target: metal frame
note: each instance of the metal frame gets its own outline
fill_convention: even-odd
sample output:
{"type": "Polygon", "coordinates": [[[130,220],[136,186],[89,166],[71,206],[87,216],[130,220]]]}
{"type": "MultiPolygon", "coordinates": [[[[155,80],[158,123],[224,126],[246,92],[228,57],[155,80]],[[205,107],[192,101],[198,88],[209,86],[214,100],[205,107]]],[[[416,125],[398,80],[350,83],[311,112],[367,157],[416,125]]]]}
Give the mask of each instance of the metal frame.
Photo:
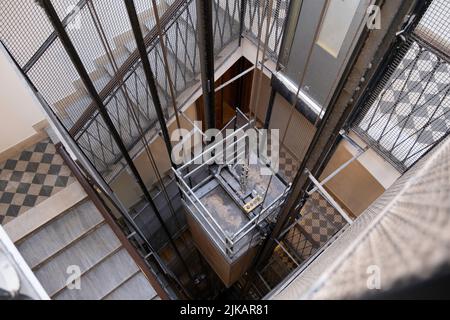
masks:
{"type": "Polygon", "coordinates": [[[169,230],[165,224],[163,219],[158,211],[148,190],[139,172],[129,154],[104,105],[80,58],[74,46],[58,16],[50,0],[43,0],[42,5],[58,36],[65,49],[81,78],[88,92],[92,99],[96,104],[99,112],[102,118],[109,130],[114,140],[121,152],[136,181],[155,214],[170,242],[176,254],[190,275],[189,269],[174,241],[169,230]]]}
{"type": "MultiPolygon", "coordinates": [[[[414,84],[407,85],[414,69],[418,68],[417,63],[422,56],[429,53],[435,56],[437,60],[432,62],[433,70],[422,80],[426,84],[419,96],[423,96],[435,74],[441,66],[450,62],[448,55],[438,49],[434,48],[432,44],[422,40],[415,32],[417,27],[432,1],[420,1],[415,8],[409,20],[403,29],[399,32],[396,40],[393,44],[391,53],[385,57],[382,64],[377,68],[374,75],[370,80],[367,88],[358,103],[357,110],[346,123],[347,130],[351,130],[359,136],[382,157],[395,167],[399,172],[405,172],[450,133],[450,131],[443,134],[441,138],[434,141],[428,139],[425,148],[413,151],[425,130],[434,123],[445,119],[445,113],[438,117],[434,117],[438,112],[439,107],[450,93],[450,86],[443,87],[441,92],[433,95],[438,96],[443,95],[434,111],[426,120],[423,126],[414,130],[408,129],[414,133],[403,134],[409,122],[415,114],[423,111],[432,100],[427,98],[425,103],[411,103],[411,110],[403,120],[396,122],[395,115],[397,111],[403,109],[398,105],[410,102],[403,100],[409,91],[414,89],[414,84]],[[386,108],[386,104],[381,105],[384,95],[400,76],[405,77],[404,84],[401,90],[396,89],[397,96],[392,106],[388,105],[389,111],[385,113],[388,121],[380,127],[379,123],[384,118],[377,113],[380,107],[386,108]],[[411,63],[402,63],[406,56],[414,53],[415,45],[418,49],[417,53],[411,63]],[[368,123],[364,117],[373,112],[368,123]],[[392,128],[400,128],[397,135],[392,128]],[[380,131],[378,138],[378,132],[374,135],[368,132],[380,131]],[[392,127],[391,120],[396,125],[392,127]],[[378,119],[373,118],[378,115],[378,119]]],[[[430,129],[439,133],[443,129],[441,125],[439,129],[430,129]]]]}
{"type": "Polygon", "coordinates": [[[206,124],[206,129],[215,128],[216,126],[216,122],[215,89],[214,91],[215,84],[214,71],[215,73],[214,64],[214,48],[213,31],[212,12],[213,2],[210,0],[196,0],[197,12],[198,41],[201,69],[201,76],[203,92],[204,106],[204,112],[206,124]]]}
{"type": "MultiPolygon", "coordinates": [[[[207,146],[200,155],[197,155],[192,159],[178,168],[173,170],[178,179],[178,185],[184,196],[183,202],[190,213],[202,227],[220,251],[231,260],[242,251],[257,244],[261,238],[246,239],[245,237],[255,231],[258,231],[260,227],[266,223],[267,219],[271,218],[278,213],[279,208],[283,204],[290,189],[290,186],[286,187],[285,191],[259,212],[249,219],[247,223],[238,230],[232,235],[227,234],[217,221],[205,206],[201,199],[194,192],[211,180],[215,179],[215,175],[209,172],[208,166],[216,159],[222,156],[228,150],[235,152],[233,158],[226,160],[232,162],[238,158],[246,150],[234,150],[238,143],[246,138],[246,136],[240,137],[234,141],[235,137],[247,128],[251,127],[251,123],[247,122],[244,126],[241,127],[232,134],[228,135],[224,140],[212,145],[207,146]],[[226,146],[222,152],[217,153],[206,162],[190,170],[190,168],[195,165],[196,160],[210,154],[219,144],[223,144],[225,142],[226,146]],[[207,177],[199,182],[189,185],[188,180],[202,169],[207,172],[207,177]],[[233,138],[233,142],[229,144],[226,142],[231,140],[233,138]]],[[[228,124],[233,126],[237,119],[236,115],[228,124]]],[[[238,114],[248,120],[242,112],[238,109],[238,114]]],[[[261,166],[266,164],[261,162],[261,166]]]]}
{"type": "MultiPolygon", "coordinates": [[[[389,51],[390,39],[395,38],[398,28],[403,25],[405,16],[411,9],[412,4],[408,2],[384,4],[386,6],[397,7],[395,11],[382,10],[383,14],[388,16],[391,22],[385,25],[382,31],[372,32],[365,30],[361,36],[349,62],[332,100],[318,126],[317,130],[299,169],[298,173],[294,179],[291,191],[283,207],[276,225],[262,247],[254,263],[254,270],[258,269],[271,256],[277,240],[279,236],[303,206],[307,198],[307,192],[310,187],[311,182],[304,170],[308,169],[315,177],[320,175],[335,149],[340,138],[340,132],[347,118],[355,106],[349,102],[353,93],[361,93],[360,84],[352,79],[362,79],[365,71],[370,69],[370,62],[375,63],[376,59],[385,55],[389,51]],[[375,43],[383,42],[389,45],[380,45],[376,51],[371,46],[375,43]],[[366,69],[352,68],[356,63],[367,66],[366,69]]],[[[251,272],[246,283],[251,283],[255,272],[251,272]]]]}
{"type": "Polygon", "coordinates": [[[170,138],[160,100],[152,69],[151,68],[147,53],[146,47],[144,43],[144,38],[140,26],[139,21],[134,3],[134,1],[130,1],[124,0],[125,5],[127,9],[128,14],[139,53],[140,59],[141,59],[145,75],[151,94],[164,140],[169,156],[172,154],[172,147],[170,138]]]}

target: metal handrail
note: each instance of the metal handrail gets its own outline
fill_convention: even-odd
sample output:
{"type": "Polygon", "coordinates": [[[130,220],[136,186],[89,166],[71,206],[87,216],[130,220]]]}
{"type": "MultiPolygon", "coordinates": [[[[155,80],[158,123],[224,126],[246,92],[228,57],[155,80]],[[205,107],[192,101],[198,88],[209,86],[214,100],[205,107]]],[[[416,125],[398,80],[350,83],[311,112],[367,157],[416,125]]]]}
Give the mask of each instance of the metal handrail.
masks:
{"type": "MultiPolygon", "coordinates": [[[[238,121],[238,116],[242,117],[246,123],[223,140],[219,141],[206,149],[199,155],[195,156],[194,158],[177,169],[172,169],[178,178],[180,188],[183,193],[194,206],[208,227],[212,229],[218,238],[226,247],[227,251],[231,252],[231,256],[248,244],[253,241],[244,238],[269,218],[281,205],[286,198],[291,186],[289,184],[281,195],[280,195],[253,217],[242,227],[230,236],[225,232],[205,206],[202,203],[193,190],[196,190],[199,185],[213,177],[211,174],[196,185],[191,188],[187,184],[185,180],[189,178],[199,170],[212,161],[223,155],[225,151],[231,149],[242,140],[246,138],[246,135],[233,142],[210,159],[193,170],[186,171],[183,175],[184,170],[188,168],[198,159],[230,139],[234,139],[238,133],[240,133],[251,124],[250,120],[238,109],[237,114],[225,127],[238,121]],[[198,203],[201,209],[195,204],[198,203]],[[207,216],[211,219],[206,218],[207,216]]],[[[233,160],[240,156],[234,155],[233,160]]],[[[188,210],[194,214],[193,210],[188,210]]]]}

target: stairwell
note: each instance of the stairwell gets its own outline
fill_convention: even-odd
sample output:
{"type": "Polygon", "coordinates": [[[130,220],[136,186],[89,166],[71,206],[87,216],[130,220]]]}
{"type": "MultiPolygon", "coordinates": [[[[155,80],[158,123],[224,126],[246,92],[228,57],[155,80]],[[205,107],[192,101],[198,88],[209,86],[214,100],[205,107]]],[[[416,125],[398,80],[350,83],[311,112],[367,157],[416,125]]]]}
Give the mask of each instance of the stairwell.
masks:
{"type": "MultiPolygon", "coordinates": [[[[104,99],[106,106],[115,125],[126,145],[130,150],[140,139],[139,131],[131,116],[129,108],[134,108],[137,112],[140,124],[145,132],[152,130],[149,140],[158,133],[154,127],[158,127],[156,114],[140,60],[130,64],[130,58],[138,56],[133,33],[129,30],[113,36],[114,46],[111,58],[107,54],[91,59],[95,68],[89,75],[100,94],[115,82],[116,71],[111,64],[111,59],[120,69],[127,64],[132,68],[125,74],[123,85],[116,86],[104,99]]],[[[105,173],[113,171],[110,167],[118,163],[121,158],[120,152],[111,139],[100,118],[92,106],[92,102],[80,79],[73,81],[74,92],[53,104],[67,128],[75,128],[83,118],[83,126],[74,131],[77,140],[99,170],[105,173]]],[[[177,100],[187,90],[200,83],[200,65],[197,44],[195,2],[191,0],[174,12],[165,26],[165,39],[168,55],[168,66],[177,100]]],[[[227,7],[227,1],[217,1],[213,10],[215,59],[219,57],[222,50],[232,41],[238,38],[239,30],[237,3],[231,17],[222,7],[227,7]]],[[[157,38],[149,45],[148,56],[155,78],[162,106],[167,122],[171,121],[174,111],[170,98],[170,92],[168,78],[165,72],[162,49],[157,38]]],[[[156,33],[153,14],[146,11],[140,14],[144,37],[156,33]]],[[[176,1],[159,1],[159,12],[165,12],[173,5],[177,5],[176,1]]],[[[176,101],[180,104],[184,101],[176,101]]]]}
{"type": "Polygon", "coordinates": [[[60,214],[15,243],[19,251],[47,292],[52,299],[60,300],[85,299],[91,300],[108,299],[133,299],[144,300],[159,299],[158,295],[143,272],[134,261],[124,246],[92,202],[86,199],[60,214]],[[79,287],[75,286],[79,280],[79,287]]]}

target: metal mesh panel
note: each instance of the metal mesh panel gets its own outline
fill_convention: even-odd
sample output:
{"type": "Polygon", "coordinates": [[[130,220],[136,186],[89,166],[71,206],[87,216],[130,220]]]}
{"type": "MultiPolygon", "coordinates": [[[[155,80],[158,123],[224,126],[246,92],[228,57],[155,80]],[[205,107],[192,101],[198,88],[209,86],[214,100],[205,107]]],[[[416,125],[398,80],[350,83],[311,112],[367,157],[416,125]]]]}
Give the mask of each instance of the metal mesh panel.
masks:
{"type": "Polygon", "coordinates": [[[432,46],[443,52],[448,56],[450,55],[450,2],[446,0],[434,0],[421,20],[416,29],[415,32],[419,37],[423,39],[432,46]]]}
{"type": "MultiPolygon", "coordinates": [[[[151,0],[134,0],[134,2],[141,24],[143,28],[143,32],[144,36],[150,32],[156,25],[156,21],[155,16],[153,13],[153,8],[151,0]]],[[[156,3],[158,8],[159,18],[174,4],[176,0],[157,0],[156,3]]]]}
{"type": "MultiPolygon", "coordinates": [[[[66,31],[69,36],[89,75],[97,90],[99,91],[104,88],[111,78],[111,76],[102,68],[98,68],[96,61],[104,58],[104,65],[111,67],[110,64],[106,57],[106,52],[102,45],[100,37],[96,30],[93,19],[87,5],[85,6],[79,11],[80,18],[79,25],[75,24],[76,25],[66,27],[66,31]]],[[[111,26],[105,26],[105,29],[111,28],[111,26]]]]}
{"type": "MultiPolygon", "coordinates": [[[[258,41],[258,35],[261,34],[261,40],[264,41],[265,37],[267,11],[268,1],[264,0],[247,0],[246,3],[244,24],[245,26],[244,34],[252,41],[258,41]]],[[[272,18],[270,22],[269,32],[270,32],[268,47],[270,56],[276,60],[279,53],[283,35],[285,23],[287,17],[290,0],[274,0],[272,11],[272,18]]]]}
{"type": "Polygon", "coordinates": [[[79,83],[79,90],[73,86],[74,81],[78,79],[79,76],[74,66],[70,63],[70,59],[62,45],[59,39],[56,39],[44,53],[41,57],[29,71],[28,76],[40,93],[68,128],[74,123],[92,101],[87,94],[83,85],[79,83]]]}
{"type": "Polygon", "coordinates": [[[450,163],[450,141],[448,139],[419,162],[400,179],[350,226],[346,232],[337,240],[298,277],[294,276],[291,283],[274,298],[281,299],[315,298],[324,299],[334,299],[353,298],[363,295],[379,293],[379,290],[368,290],[367,279],[373,273],[368,273],[368,267],[376,266],[381,274],[381,290],[388,290],[395,286],[410,284],[432,275],[444,265],[448,267],[450,260],[448,248],[450,244],[450,209],[448,200],[450,163]]]}
{"type": "Polygon", "coordinates": [[[54,31],[45,14],[44,10],[37,5],[34,1],[28,0],[2,0],[0,3],[0,11],[1,15],[0,22],[0,38],[9,50],[20,66],[24,66],[31,58],[50,35],[54,31]]]}
{"type": "MultiPolygon", "coordinates": [[[[95,87],[100,94],[117,130],[128,148],[133,148],[139,140],[139,130],[131,113],[133,108],[144,131],[158,128],[154,106],[140,62],[137,58],[136,45],[124,4],[121,0],[112,4],[107,0],[66,0],[52,2],[95,87]],[[122,79],[113,79],[118,72],[122,79]]],[[[2,40],[8,40],[15,58],[24,66],[32,55],[34,60],[25,71],[36,87],[84,149],[101,172],[112,171],[108,166],[116,167],[121,156],[117,148],[111,144],[111,137],[100,117],[80,78],[48,21],[43,10],[32,1],[1,2],[3,12],[12,14],[10,18],[2,20],[2,40]],[[30,34],[36,41],[30,44],[30,34]],[[9,21],[17,21],[15,25],[9,25],[9,21]]],[[[197,81],[200,65],[197,47],[195,1],[178,2],[170,0],[157,2],[163,28],[165,42],[168,52],[168,68],[177,96],[197,81]]],[[[169,81],[165,71],[162,51],[157,34],[151,1],[135,0],[137,10],[148,48],[148,55],[157,85],[163,109],[167,120],[173,115],[174,110],[169,102],[169,81]]],[[[224,47],[239,37],[240,0],[219,0],[214,3],[213,13],[215,53],[216,57],[224,47]]]]}
{"type": "Polygon", "coordinates": [[[60,19],[62,20],[74,10],[77,5],[81,5],[79,7],[80,9],[82,7],[82,3],[84,7],[84,2],[80,2],[80,0],[52,0],[52,4],[60,19]]]}
{"type": "MultiPolygon", "coordinates": [[[[365,92],[368,96],[360,113],[355,122],[353,129],[401,172],[405,171],[438,142],[450,132],[450,69],[449,62],[446,56],[423,41],[415,35],[407,35],[407,39],[397,51],[387,70],[372,92],[365,92]]],[[[438,14],[433,13],[441,6],[447,7],[439,1],[434,1],[420,22],[416,30],[422,30],[416,34],[423,35],[425,27],[438,26],[445,24],[442,20],[450,13],[441,8],[438,14]]],[[[441,36],[445,36],[445,32],[441,32],[441,36]]]]}
{"type": "Polygon", "coordinates": [[[318,192],[314,192],[307,201],[303,207],[298,221],[289,227],[288,230],[282,238],[282,242],[290,252],[292,257],[294,257],[300,266],[304,264],[319,250],[329,243],[332,238],[348,224],[335,208],[331,206],[327,200],[318,192]]]}
{"type": "Polygon", "coordinates": [[[213,27],[214,49],[215,54],[217,54],[229,43],[239,37],[240,27],[239,19],[240,7],[240,1],[236,0],[216,0],[213,4],[213,27]]]}

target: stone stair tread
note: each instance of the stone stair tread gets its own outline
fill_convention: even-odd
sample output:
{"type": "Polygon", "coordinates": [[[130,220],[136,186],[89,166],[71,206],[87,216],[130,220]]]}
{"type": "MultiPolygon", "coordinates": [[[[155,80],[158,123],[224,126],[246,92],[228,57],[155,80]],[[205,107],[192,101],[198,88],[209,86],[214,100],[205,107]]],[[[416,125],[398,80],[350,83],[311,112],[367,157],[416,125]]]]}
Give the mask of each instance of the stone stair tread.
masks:
{"type": "Polygon", "coordinates": [[[85,274],[81,276],[80,281],[81,285],[79,290],[71,290],[66,288],[54,297],[57,300],[99,300],[101,299],[110,293],[139,271],[137,266],[124,248],[120,250],[98,264],[85,274]]]}
{"type": "Polygon", "coordinates": [[[137,46],[136,42],[134,38],[131,38],[124,42],[123,45],[127,50],[130,54],[134,52],[137,48],[137,46]]]}
{"type": "Polygon", "coordinates": [[[66,101],[61,103],[62,107],[60,107],[67,115],[67,119],[69,127],[77,121],[77,120],[83,113],[88,107],[91,104],[92,100],[87,93],[84,92],[79,94],[76,98],[71,99],[67,99],[66,101]]]}
{"type": "MultiPolygon", "coordinates": [[[[168,66],[172,81],[174,85],[176,98],[195,83],[200,71],[200,65],[198,51],[195,40],[196,17],[195,12],[195,4],[191,3],[187,10],[190,10],[192,21],[190,21],[187,11],[180,14],[176,22],[170,25],[167,31],[170,42],[166,41],[168,52],[168,66]],[[190,53],[190,59],[186,59],[186,53],[190,53]],[[176,34],[178,42],[174,43],[176,34]],[[186,44],[183,43],[182,39],[186,40],[186,44]]],[[[156,113],[151,96],[148,91],[148,85],[140,66],[136,74],[125,79],[133,104],[139,108],[140,120],[144,120],[144,130],[151,128],[157,119],[156,113]]],[[[167,78],[163,62],[161,48],[157,43],[148,55],[158,89],[162,107],[166,117],[173,113],[167,78]]],[[[98,159],[94,161],[102,165],[100,171],[105,171],[121,159],[117,149],[113,147],[106,151],[103,145],[109,145],[110,136],[100,128],[100,138],[97,126],[90,131],[93,138],[86,142],[86,149],[92,149],[94,155],[108,154],[106,159],[98,159]]],[[[110,109],[114,109],[116,101],[123,106],[112,111],[113,120],[117,126],[121,125],[120,130],[127,146],[133,146],[136,142],[140,132],[133,123],[125,107],[123,94],[118,91],[110,109]],[[127,121],[119,121],[123,118],[127,121]]],[[[230,21],[226,16],[226,11],[222,7],[216,5],[213,14],[218,23],[224,31],[223,37],[216,31],[215,38],[215,56],[227,44],[231,41],[239,30],[239,24],[231,20],[232,26],[232,32],[230,33],[230,21]]],[[[113,52],[119,68],[137,47],[132,31],[128,30],[113,37],[115,48],[113,52]]],[[[96,88],[100,90],[110,81],[114,74],[114,70],[107,56],[104,55],[94,60],[97,68],[90,74],[95,83],[96,88]]],[[[86,94],[78,101],[74,101],[67,109],[68,118],[67,123],[70,125],[77,120],[91,100],[86,94]]],[[[140,21],[144,23],[149,30],[154,27],[154,19],[152,15],[151,5],[141,0],[136,3],[139,13],[140,21]]],[[[160,16],[175,0],[159,1],[160,16]]]]}
{"type": "Polygon", "coordinates": [[[150,284],[142,273],[137,273],[135,275],[113,291],[104,298],[106,300],[148,300],[153,299],[157,296],[156,292],[150,284]]]}
{"type": "Polygon", "coordinates": [[[36,232],[25,238],[22,242],[18,244],[18,248],[27,263],[33,268],[57,253],[64,248],[81,237],[93,228],[102,222],[103,218],[91,201],[87,201],[76,206],[36,232]]]}
{"type": "MultiPolygon", "coordinates": [[[[157,116],[156,111],[154,107],[153,100],[148,88],[147,81],[141,67],[139,67],[134,74],[129,77],[125,82],[126,86],[127,86],[130,97],[135,105],[139,107],[139,109],[146,117],[150,122],[157,121],[157,116]]],[[[163,101],[160,96],[161,103],[164,107],[163,101]]]]}
{"type": "Polygon", "coordinates": [[[68,267],[74,265],[80,268],[81,273],[84,273],[93,267],[122,245],[119,240],[108,225],[104,224],[93,232],[73,245],[67,248],[63,251],[38,268],[35,272],[35,274],[50,296],[51,296],[66,286],[67,272],[68,267]]]}

